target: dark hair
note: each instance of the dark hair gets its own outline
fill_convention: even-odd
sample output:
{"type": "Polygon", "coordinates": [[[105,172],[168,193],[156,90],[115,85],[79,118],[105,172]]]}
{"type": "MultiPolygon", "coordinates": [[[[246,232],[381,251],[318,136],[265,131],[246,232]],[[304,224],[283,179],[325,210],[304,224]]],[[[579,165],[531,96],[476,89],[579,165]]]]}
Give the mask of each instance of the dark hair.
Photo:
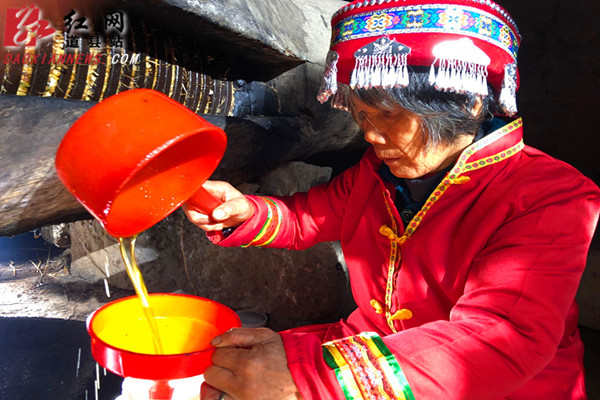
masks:
{"type": "Polygon", "coordinates": [[[399,107],[403,108],[419,116],[425,133],[423,140],[429,146],[435,146],[441,143],[446,144],[453,144],[460,136],[465,134],[474,136],[481,131],[483,122],[492,118],[492,113],[499,109],[491,88],[488,84],[488,90],[490,94],[482,99],[482,108],[480,113],[475,116],[470,112],[477,100],[477,95],[468,93],[458,93],[438,90],[429,84],[429,68],[419,67],[413,67],[409,74],[410,79],[408,87],[398,87],[386,88],[376,87],[368,89],[355,89],[351,91],[360,101],[374,108],[391,111],[399,107]]]}

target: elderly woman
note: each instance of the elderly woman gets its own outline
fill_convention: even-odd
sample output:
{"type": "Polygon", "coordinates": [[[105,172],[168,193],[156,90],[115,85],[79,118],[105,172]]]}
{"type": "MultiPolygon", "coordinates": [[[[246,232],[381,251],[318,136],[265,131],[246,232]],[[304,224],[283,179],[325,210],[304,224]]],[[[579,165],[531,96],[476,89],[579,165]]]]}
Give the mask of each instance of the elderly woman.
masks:
{"type": "Polygon", "coordinates": [[[341,241],[357,308],[345,321],[276,333],[267,329],[236,329],[215,338],[214,365],[206,370],[203,399],[504,399],[586,399],[582,361],[583,348],[577,327],[578,313],[574,299],[598,216],[600,192],[594,184],[571,167],[522,143],[522,119],[515,118],[517,81],[516,54],[520,39],[516,25],[505,11],[489,0],[355,1],[333,15],[333,39],[320,100],[333,96],[333,106],[349,110],[371,145],[359,163],[326,184],[288,198],[244,196],[225,182],[208,182],[205,187],[225,202],[208,215],[187,209],[189,219],[208,233],[210,240],[222,246],[266,246],[301,250],[323,241],[341,241]]]}

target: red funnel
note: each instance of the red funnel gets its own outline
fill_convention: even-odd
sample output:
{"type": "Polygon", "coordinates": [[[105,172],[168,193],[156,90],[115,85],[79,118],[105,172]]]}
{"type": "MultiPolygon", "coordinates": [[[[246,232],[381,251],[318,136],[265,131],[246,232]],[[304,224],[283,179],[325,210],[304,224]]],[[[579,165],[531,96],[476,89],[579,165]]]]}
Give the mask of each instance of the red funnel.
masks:
{"type": "Polygon", "coordinates": [[[240,319],[234,311],[217,302],[199,297],[187,295],[158,293],[149,295],[149,302],[155,316],[164,354],[156,355],[152,341],[152,334],[138,298],[134,296],[110,302],[97,310],[87,319],[87,329],[91,339],[92,355],[99,364],[119,376],[159,381],[186,378],[203,374],[205,369],[210,365],[214,347],[210,345],[210,340],[232,328],[241,326],[240,319]]]}

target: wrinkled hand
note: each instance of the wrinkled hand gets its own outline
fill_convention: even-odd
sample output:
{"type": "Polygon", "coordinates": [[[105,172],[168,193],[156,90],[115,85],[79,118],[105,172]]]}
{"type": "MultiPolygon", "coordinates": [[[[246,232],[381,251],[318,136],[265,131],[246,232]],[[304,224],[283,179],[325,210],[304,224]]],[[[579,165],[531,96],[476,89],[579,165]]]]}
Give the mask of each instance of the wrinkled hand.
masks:
{"type": "Polygon", "coordinates": [[[251,217],[254,212],[254,208],[244,195],[227,182],[217,181],[207,181],[202,185],[208,192],[218,199],[224,202],[214,209],[210,216],[200,212],[184,204],[183,209],[190,221],[205,231],[216,231],[221,230],[225,227],[234,227],[239,225],[251,217]]]}
{"type": "Polygon", "coordinates": [[[302,398],[293,380],[288,366],[282,339],[278,333],[266,328],[236,328],[216,337],[211,343],[217,347],[212,359],[213,365],[206,369],[204,376],[206,384],[202,386],[201,400],[217,400],[222,391],[227,393],[226,400],[296,400],[302,398]]]}

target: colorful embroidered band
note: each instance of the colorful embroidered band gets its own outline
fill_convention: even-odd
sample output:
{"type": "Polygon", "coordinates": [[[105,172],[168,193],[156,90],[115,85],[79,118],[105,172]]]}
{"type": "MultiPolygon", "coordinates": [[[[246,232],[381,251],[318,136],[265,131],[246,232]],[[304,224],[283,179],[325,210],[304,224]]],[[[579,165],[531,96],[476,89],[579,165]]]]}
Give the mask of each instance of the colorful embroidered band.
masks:
{"type": "Polygon", "coordinates": [[[335,370],[336,376],[344,393],[346,400],[414,400],[414,396],[406,378],[395,358],[379,336],[374,333],[367,332],[361,334],[325,343],[323,347],[324,359],[329,366],[335,370]]]}
{"type": "Polygon", "coordinates": [[[249,244],[241,246],[244,247],[255,246],[260,247],[270,245],[275,239],[281,226],[281,214],[278,204],[272,199],[267,197],[259,196],[257,197],[266,203],[268,210],[267,218],[261,229],[255,238],[249,244]]]}
{"type": "Polygon", "coordinates": [[[429,83],[438,90],[473,94],[485,96],[489,95],[488,84],[494,89],[494,94],[506,115],[516,114],[516,93],[519,83],[517,56],[521,38],[517,27],[510,15],[491,0],[364,0],[353,2],[339,10],[332,18],[332,42],[318,99],[323,103],[333,95],[332,105],[337,108],[347,109],[349,89],[357,89],[404,87],[408,86],[408,66],[430,67],[429,83]]]}
{"type": "Polygon", "coordinates": [[[344,18],[333,27],[333,45],[349,40],[403,33],[452,33],[479,38],[503,49],[516,61],[519,44],[519,36],[507,23],[489,13],[470,7],[457,8],[456,6],[435,4],[436,5],[422,5],[395,7],[387,9],[362,13],[344,18]]]}

